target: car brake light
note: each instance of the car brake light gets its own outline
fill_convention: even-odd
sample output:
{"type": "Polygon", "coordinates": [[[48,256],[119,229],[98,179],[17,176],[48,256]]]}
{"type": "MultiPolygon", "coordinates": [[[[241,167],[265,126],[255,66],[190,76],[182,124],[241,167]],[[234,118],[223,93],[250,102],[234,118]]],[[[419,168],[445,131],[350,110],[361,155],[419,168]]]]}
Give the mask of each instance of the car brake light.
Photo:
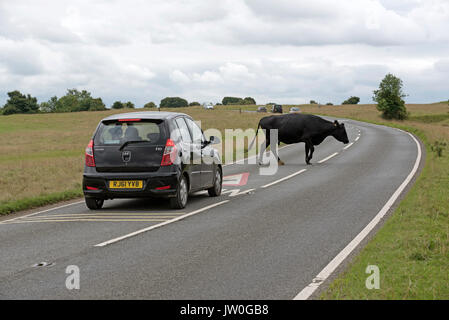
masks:
{"type": "Polygon", "coordinates": [[[99,190],[99,188],[94,187],[86,186],[86,189],[89,190],[99,190]]]}
{"type": "Polygon", "coordinates": [[[85,162],[86,166],[93,167],[95,167],[95,163],[93,151],[93,140],[90,140],[90,141],[85,150],[85,162]]]}
{"type": "Polygon", "coordinates": [[[172,139],[167,139],[161,163],[161,166],[165,166],[172,165],[175,161],[177,152],[176,147],[172,139]]]}
{"type": "Polygon", "coordinates": [[[166,185],[168,186],[158,187],[157,186],[156,190],[165,190],[170,189],[170,185],[166,185]]]}
{"type": "Polygon", "coordinates": [[[120,119],[117,121],[122,122],[134,122],[141,121],[141,119],[134,118],[132,119],[120,119]]]}

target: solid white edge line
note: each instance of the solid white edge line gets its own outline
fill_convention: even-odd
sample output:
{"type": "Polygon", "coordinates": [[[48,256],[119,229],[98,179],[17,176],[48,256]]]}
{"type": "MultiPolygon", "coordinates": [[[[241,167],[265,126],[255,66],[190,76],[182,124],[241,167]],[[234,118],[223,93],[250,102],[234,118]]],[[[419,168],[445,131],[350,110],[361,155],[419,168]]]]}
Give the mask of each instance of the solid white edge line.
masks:
{"type": "Polygon", "coordinates": [[[355,142],[353,142],[349,144],[342,149],[345,150],[352,146],[354,143],[355,142]]]}
{"type": "Polygon", "coordinates": [[[18,219],[20,219],[33,216],[38,214],[47,212],[74,205],[82,203],[84,203],[84,199],[83,201],[80,201],[64,205],[48,209],[37,212],[22,216],[2,221],[0,221],[0,225],[1,224],[5,222],[12,221],[18,219]]]}
{"type": "Polygon", "coordinates": [[[117,242],[137,235],[146,232],[160,227],[183,219],[189,217],[217,206],[221,205],[230,201],[231,200],[225,200],[202,208],[201,208],[194,211],[167,221],[142,229],[136,231],[116,238],[100,243],[95,245],[95,247],[103,247],[117,242]]]}
{"type": "Polygon", "coordinates": [[[413,178],[417,171],[420,163],[422,154],[420,145],[416,138],[411,133],[405,132],[410,135],[417,145],[418,153],[413,169],[407,177],[390,198],[384,206],[379,212],[361,232],[337,255],[317,276],[313,279],[311,283],[295,296],[293,300],[307,300],[318,288],[337,268],[366,237],[382,219],[413,178]]]}
{"type": "Polygon", "coordinates": [[[320,164],[332,158],[337,155],[338,155],[338,152],[336,152],[327,157],[317,162],[320,164]]]}
{"type": "Polygon", "coordinates": [[[261,186],[261,188],[266,188],[273,185],[281,182],[288,179],[293,177],[306,171],[308,169],[302,169],[298,171],[283,178],[277,180],[265,185],[261,186]]]}

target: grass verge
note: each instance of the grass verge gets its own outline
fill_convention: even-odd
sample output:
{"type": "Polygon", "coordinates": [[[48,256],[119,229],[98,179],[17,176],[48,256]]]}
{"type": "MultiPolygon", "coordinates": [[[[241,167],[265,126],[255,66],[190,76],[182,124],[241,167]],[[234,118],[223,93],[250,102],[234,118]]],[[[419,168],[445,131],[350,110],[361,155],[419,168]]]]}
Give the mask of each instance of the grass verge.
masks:
{"type": "MultiPolygon", "coordinates": [[[[404,124],[379,120],[366,119],[360,115],[352,118],[368,122],[396,127],[413,133],[418,136],[425,145],[426,153],[425,165],[421,174],[414,185],[395,211],[369,243],[365,246],[344,272],[337,277],[321,295],[320,299],[449,299],[449,192],[449,158],[446,151],[440,158],[431,149],[431,143],[429,137],[439,130],[434,128],[430,130],[428,126],[413,125],[412,122],[416,121],[428,124],[429,117],[411,119],[404,124]],[[379,267],[380,273],[380,288],[368,290],[366,286],[367,275],[366,270],[369,265],[375,265],[379,267]]],[[[447,139],[448,132],[441,132],[440,139],[447,139]]]]}
{"type": "Polygon", "coordinates": [[[10,213],[24,210],[51,204],[76,198],[82,196],[83,194],[82,190],[79,188],[77,189],[69,190],[60,192],[56,192],[37,196],[28,198],[24,198],[16,200],[3,203],[0,203],[0,215],[5,215],[10,213]]]}

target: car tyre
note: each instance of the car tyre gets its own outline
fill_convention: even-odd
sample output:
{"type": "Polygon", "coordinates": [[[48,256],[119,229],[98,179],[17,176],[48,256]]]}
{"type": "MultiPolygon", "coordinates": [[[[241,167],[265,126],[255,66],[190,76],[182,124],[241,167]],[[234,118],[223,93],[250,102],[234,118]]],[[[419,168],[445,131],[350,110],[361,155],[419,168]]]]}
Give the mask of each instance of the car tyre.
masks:
{"type": "Polygon", "coordinates": [[[176,196],[170,199],[170,205],[172,209],[181,209],[185,208],[187,203],[188,197],[188,185],[186,177],[183,174],[180,179],[178,183],[176,194],[176,196]]]}
{"type": "Polygon", "coordinates": [[[103,199],[89,198],[85,198],[85,202],[88,208],[92,210],[96,210],[101,209],[104,203],[104,201],[103,199]]]}
{"type": "Polygon", "coordinates": [[[213,187],[209,188],[208,191],[209,196],[214,197],[220,196],[222,189],[222,173],[220,168],[218,167],[217,167],[214,180],[214,183],[213,187]]]}

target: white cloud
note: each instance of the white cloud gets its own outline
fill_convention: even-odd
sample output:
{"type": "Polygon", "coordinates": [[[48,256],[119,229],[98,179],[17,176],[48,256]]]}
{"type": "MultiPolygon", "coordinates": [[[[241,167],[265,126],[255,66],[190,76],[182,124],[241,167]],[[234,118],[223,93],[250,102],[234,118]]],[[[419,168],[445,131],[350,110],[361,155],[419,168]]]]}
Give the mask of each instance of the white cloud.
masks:
{"type": "Polygon", "coordinates": [[[166,96],[182,96],[193,100],[218,102],[225,95],[254,96],[258,102],[306,102],[311,99],[339,103],[351,95],[361,96],[363,102],[371,102],[372,91],[387,72],[393,72],[403,79],[409,101],[426,102],[447,99],[449,40],[449,2],[444,0],[360,0],[356,1],[328,0],[295,1],[291,0],[225,0],[221,1],[193,0],[153,0],[78,1],[60,0],[16,0],[0,2],[0,106],[6,101],[6,91],[17,89],[34,95],[42,100],[54,95],[62,95],[67,88],[78,87],[90,90],[94,96],[100,96],[109,104],[116,100],[131,100],[140,105],[152,100],[157,101],[166,96]]]}

